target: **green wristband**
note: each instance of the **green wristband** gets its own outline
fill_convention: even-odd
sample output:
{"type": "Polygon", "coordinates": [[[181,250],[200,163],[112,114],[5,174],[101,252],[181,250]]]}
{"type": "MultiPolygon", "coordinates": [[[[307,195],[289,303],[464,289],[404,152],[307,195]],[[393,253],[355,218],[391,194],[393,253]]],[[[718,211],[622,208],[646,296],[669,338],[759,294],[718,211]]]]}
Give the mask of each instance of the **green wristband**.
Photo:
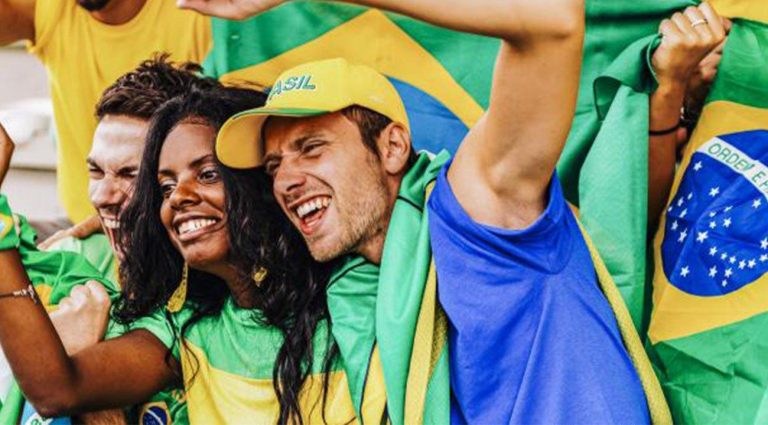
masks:
{"type": "Polygon", "coordinates": [[[4,195],[0,194],[0,250],[17,249],[20,244],[20,239],[15,224],[12,212],[8,204],[7,197],[4,195]]]}

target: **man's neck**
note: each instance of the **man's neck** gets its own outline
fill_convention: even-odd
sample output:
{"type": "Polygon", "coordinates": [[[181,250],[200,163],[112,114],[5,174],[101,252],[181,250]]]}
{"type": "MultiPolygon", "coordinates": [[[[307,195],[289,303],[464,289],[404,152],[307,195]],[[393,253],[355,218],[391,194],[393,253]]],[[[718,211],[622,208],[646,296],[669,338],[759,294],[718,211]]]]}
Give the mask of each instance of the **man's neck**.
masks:
{"type": "Polygon", "coordinates": [[[101,10],[97,11],[91,12],[91,16],[102,23],[109,25],[120,25],[128,22],[138,15],[146,3],[147,0],[112,0],[108,5],[101,10]]]}

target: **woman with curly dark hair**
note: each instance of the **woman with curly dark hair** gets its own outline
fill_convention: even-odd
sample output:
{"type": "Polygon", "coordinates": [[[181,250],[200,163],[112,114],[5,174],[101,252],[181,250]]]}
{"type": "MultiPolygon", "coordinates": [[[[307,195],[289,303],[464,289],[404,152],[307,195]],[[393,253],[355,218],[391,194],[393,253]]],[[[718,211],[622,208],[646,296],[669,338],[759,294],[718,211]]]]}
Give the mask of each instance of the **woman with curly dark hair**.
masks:
{"type": "Polygon", "coordinates": [[[123,241],[126,250],[121,272],[124,294],[117,306],[117,320],[148,330],[164,342],[182,366],[191,421],[230,423],[245,420],[256,423],[318,421],[345,422],[354,418],[343,372],[321,373],[333,367],[334,348],[327,323],[325,296],[326,273],[310,256],[303,241],[283,215],[272,196],[271,183],[262,169],[234,170],[222,167],[215,157],[214,143],[217,130],[229,116],[251,107],[256,100],[250,90],[227,89],[219,92],[197,92],[170,101],[153,118],[132,202],[122,215],[123,241]]]}
{"type": "Polygon", "coordinates": [[[344,373],[335,363],[336,349],[329,331],[325,298],[326,271],[315,263],[271,197],[271,184],[261,169],[234,171],[221,167],[214,154],[214,139],[219,126],[232,114],[263,104],[265,95],[253,90],[217,87],[193,92],[167,102],[153,117],[133,199],[121,216],[118,236],[124,259],[120,272],[124,291],[114,313],[115,319],[129,327],[125,335],[97,344],[71,356],[67,354],[35,296],[12,240],[0,234],[0,267],[5,277],[0,282],[0,340],[21,389],[41,415],[51,417],[132,405],[182,379],[187,391],[190,423],[348,423],[355,419],[344,373]]]}

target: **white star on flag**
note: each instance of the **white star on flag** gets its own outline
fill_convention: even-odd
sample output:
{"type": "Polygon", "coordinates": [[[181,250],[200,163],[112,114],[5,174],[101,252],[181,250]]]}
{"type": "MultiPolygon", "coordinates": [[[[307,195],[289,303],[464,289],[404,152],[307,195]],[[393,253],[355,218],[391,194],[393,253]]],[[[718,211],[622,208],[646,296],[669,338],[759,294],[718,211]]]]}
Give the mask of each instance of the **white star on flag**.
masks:
{"type": "Polygon", "coordinates": [[[734,207],[732,206],[727,206],[724,210],[724,212],[728,212],[734,207]]]}
{"type": "Polygon", "coordinates": [[[719,187],[715,187],[710,190],[709,195],[710,197],[714,197],[718,195],[720,190],[719,187]]]}
{"type": "Polygon", "coordinates": [[[752,204],[752,207],[756,209],[757,208],[761,206],[761,199],[757,198],[759,199],[754,200],[752,204]]]}
{"type": "Polygon", "coordinates": [[[766,238],[760,241],[761,247],[761,249],[768,249],[768,238],[766,238]]]}
{"type": "Polygon", "coordinates": [[[711,221],[709,224],[709,226],[711,229],[715,229],[716,227],[717,226],[715,221],[711,221]]]}
{"type": "Polygon", "coordinates": [[[727,280],[722,280],[722,283],[721,283],[723,287],[727,286],[728,284],[727,280]]]}
{"type": "Polygon", "coordinates": [[[726,218],[723,222],[723,226],[727,228],[729,228],[731,224],[731,218],[726,218]]]}
{"type": "Polygon", "coordinates": [[[687,237],[688,236],[687,231],[687,229],[684,229],[680,234],[678,240],[678,242],[682,243],[687,237]]]}
{"type": "Polygon", "coordinates": [[[676,231],[679,225],[678,224],[677,220],[676,220],[672,223],[671,230],[676,231]]]}
{"type": "Polygon", "coordinates": [[[682,268],[680,274],[683,277],[687,277],[687,276],[690,272],[689,268],[690,267],[686,266],[682,268]]]}
{"type": "Polygon", "coordinates": [[[761,262],[765,262],[768,261],[768,254],[764,254],[760,256],[760,260],[761,262]]]}
{"type": "Polygon", "coordinates": [[[737,260],[736,257],[732,256],[731,256],[729,260],[729,263],[734,264],[736,261],[737,260]]]}
{"type": "Polygon", "coordinates": [[[703,166],[701,161],[698,161],[694,166],[694,171],[699,171],[703,166]]]}
{"type": "Polygon", "coordinates": [[[711,218],[715,217],[716,213],[717,212],[710,212],[709,215],[710,219],[711,218]]]}
{"type": "Polygon", "coordinates": [[[686,210],[688,209],[685,209],[681,212],[680,217],[681,218],[685,218],[685,215],[686,217],[688,211],[686,210]]]}
{"type": "Polygon", "coordinates": [[[745,268],[746,264],[747,263],[743,260],[742,259],[739,263],[739,269],[743,270],[745,268]]]}
{"type": "Polygon", "coordinates": [[[712,246],[709,251],[709,255],[712,256],[714,256],[718,251],[716,247],[714,246],[712,246]]]}
{"type": "Polygon", "coordinates": [[[682,206],[682,205],[684,202],[683,198],[680,198],[677,203],[678,208],[679,207],[682,206]]]}
{"type": "Polygon", "coordinates": [[[700,243],[703,243],[708,237],[708,231],[703,231],[705,232],[697,232],[697,237],[696,241],[700,243]]]}
{"type": "Polygon", "coordinates": [[[723,252],[720,257],[721,260],[725,260],[728,256],[728,254],[724,252],[723,252]]]}
{"type": "Polygon", "coordinates": [[[709,269],[709,277],[715,277],[717,274],[717,270],[716,266],[714,266],[709,269]]]}
{"type": "Polygon", "coordinates": [[[748,267],[751,269],[755,267],[756,266],[756,262],[755,259],[750,259],[748,263],[748,267]]]}
{"type": "Polygon", "coordinates": [[[733,272],[731,268],[729,268],[725,270],[725,276],[726,278],[730,277],[733,273],[733,272]]]}
{"type": "Polygon", "coordinates": [[[687,200],[691,200],[693,196],[693,193],[692,192],[688,194],[686,198],[687,200]]]}

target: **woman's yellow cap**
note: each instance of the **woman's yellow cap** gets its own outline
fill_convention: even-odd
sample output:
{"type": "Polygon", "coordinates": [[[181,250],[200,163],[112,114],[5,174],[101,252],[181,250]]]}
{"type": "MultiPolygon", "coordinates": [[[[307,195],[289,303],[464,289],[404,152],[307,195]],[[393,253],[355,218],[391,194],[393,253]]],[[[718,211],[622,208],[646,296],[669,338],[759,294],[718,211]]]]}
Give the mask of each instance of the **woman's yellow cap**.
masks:
{"type": "Polygon", "coordinates": [[[377,112],[410,129],[407,115],[402,101],[397,91],[387,78],[370,67],[350,63],[344,59],[339,58],[303,64],[288,70],[281,74],[271,89],[265,106],[245,111],[230,118],[219,131],[216,142],[216,152],[219,159],[224,165],[234,168],[251,168],[261,165],[263,154],[262,127],[269,116],[303,117],[315,116],[339,111],[351,106],[360,106],[377,112]]]}

